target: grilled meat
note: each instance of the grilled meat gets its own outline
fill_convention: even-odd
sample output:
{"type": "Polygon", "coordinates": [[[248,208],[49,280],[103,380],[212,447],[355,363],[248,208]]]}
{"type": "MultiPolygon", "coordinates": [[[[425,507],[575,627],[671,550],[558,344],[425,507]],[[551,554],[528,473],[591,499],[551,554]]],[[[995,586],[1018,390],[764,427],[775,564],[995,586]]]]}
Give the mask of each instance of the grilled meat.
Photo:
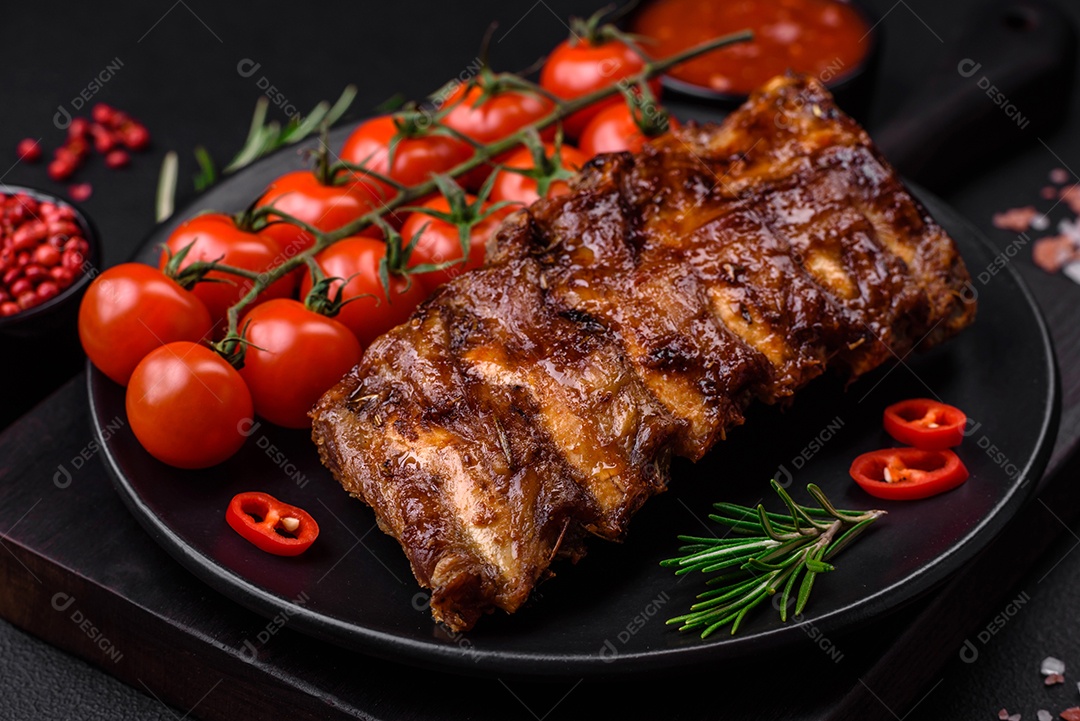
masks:
{"type": "Polygon", "coordinates": [[[567,196],[540,201],[503,224],[486,266],[444,286],[407,322],[372,343],[359,366],[323,397],[313,412],[315,439],[324,462],[348,492],[372,505],[381,528],[401,542],[419,582],[432,590],[433,616],[455,630],[469,629],[485,611],[518,609],[556,557],[579,559],[589,534],[618,541],[641,503],[666,487],[671,454],[698,459],[734,425],[754,398],[771,403],[788,397],[831,365],[853,378],[917,346],[936,344],[972,322],[975,309],[959,297],[968,276],[953,242],[908,192],[859,126],[837,109],[827,91],[814,80],[792,76],[774,79],[720,126],[688,127],[654,142],[640,154],[601,155],[585,168],[567,196]]]}

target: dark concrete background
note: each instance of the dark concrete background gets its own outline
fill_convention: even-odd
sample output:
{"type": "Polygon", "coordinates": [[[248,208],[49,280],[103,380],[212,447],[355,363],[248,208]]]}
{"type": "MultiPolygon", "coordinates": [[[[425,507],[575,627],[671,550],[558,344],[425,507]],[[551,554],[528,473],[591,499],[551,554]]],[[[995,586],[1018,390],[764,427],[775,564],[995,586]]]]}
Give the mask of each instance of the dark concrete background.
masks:
{"type": "MultiPolygon", "coordinates": [[[[52,122],[60,104],[67,106],[109,62],[123,64],[94,98],[131,112],[152,130],[153,151],[135,157],[130,169],[110,173],[97,158],[76,179],[94,184],[94,196],[84,204],[102,231],[106,266],[125,260],[153,224],[153,198],[160,161],[167,148],[181,152],[181,195],[191,197],[192,147],[201,143],[223,162],[242,144],[262,76],[302,114],[321,99],[334,99],[348,82],[361,88],[351,116],[358,117],[396,93],[420,98],[474,59],[487,23],[499,20],[492,60],[499,69],[526,68],[565,35],[564,17],[591,12],[597,4],[547,0],[387,3],[351,2],[239,4],[189,0],[84,4],[21,3],[5,7],[0,35],[0,160],[0,182],[65,191],[46,179],[44,165],[15,165],[14,146],[21,137],[40,137],[50,150],[63,138],[52,122]],[[255,76],[243,77],[236,67],[245,58],[261,65],[255,76]]],[[[984,648],[978,663],[954,662],[911,714],[910,719],[993,718],[1001,706],[1032,719],[1039,707],[1056,712],[1079,701],[1073,675],[1064,686],[1044,689],[1037,671],[1040,659],[1051,652],[1080,669],[1080,626],[1073,611],[1080,586],[1080,553],[1069,553],[1080,540],[1067,533],[1017,592],[1039,585],[1038,591],[984,648]]],[[[175,719],[183,714],[0,622],[0,718],[175,719]]],[[[950,42],[985,6],[974,0],[874,0],[886,42],[868,127],[879,126],[931,71],[950,42]]],[[[1009,241],[989,224],[991,212],[1034,201],[1049,169],[1064,165],[1080,168],[1080,134],[1074,131],[1079,95],[1074,92],[1069,120],[1060,131],[1037,142],[1030,137],[1015,153],[953,188],[945,197],[997,242],[1009,241]]],[[[4,425],[80,367],[77,356],[42,359],[0,344],[0,372],[7,387],[0,392],[0,425],[4,425]]],[[[1046,277],[1021,258],[1019,268],[1031,283],[1061,283],[1061,293],[1075,292],[1065,279],[1046,277]]],[[[1078,3],[1069,3],[1069,12],[1080,20],[1078,3]]],[[[284,121],[280,107],[270,111],[284,121]]]]}

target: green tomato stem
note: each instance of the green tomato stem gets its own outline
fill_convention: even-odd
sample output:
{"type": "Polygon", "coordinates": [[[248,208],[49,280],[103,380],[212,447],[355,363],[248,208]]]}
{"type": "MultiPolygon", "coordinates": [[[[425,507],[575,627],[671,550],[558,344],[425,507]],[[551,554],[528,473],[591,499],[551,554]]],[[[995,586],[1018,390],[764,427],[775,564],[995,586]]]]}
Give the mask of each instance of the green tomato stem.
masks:
{"type": "MultiPolygon", "coordinates": [[[[662,59],[648,61],[640,72],[600,89],[577,98],[557,102],[553,111],[546,116],[499,141],[478,147],[474,155],[446,172],[449,177],[459,177],[523,143],[528,133],[544,129],[597,102],[621,92],[621,87],[646,81],[677,65],[726,46],[751,40],[753,36],[748,29],[709,41],[662,59]]],[[[436,191],[438,187],[436,181],[430,180],[421,184],[403,189],[393,198],[378,208],[332,231],[313,234],[317,241],[310,247],[264,273],[259,274],[249,292],[227,310],[228,337],[238,337],[238,321],[241,311],[253,302],[264,289],[326,248],[369,227],[390,212],[414,202],[436,191]]],[[[284,221],[303,227],[307,225],[278,213],[273,213],[284,221]]],[[[215,269],[230,272],[238,270],[219,265],[215,269]]]]}

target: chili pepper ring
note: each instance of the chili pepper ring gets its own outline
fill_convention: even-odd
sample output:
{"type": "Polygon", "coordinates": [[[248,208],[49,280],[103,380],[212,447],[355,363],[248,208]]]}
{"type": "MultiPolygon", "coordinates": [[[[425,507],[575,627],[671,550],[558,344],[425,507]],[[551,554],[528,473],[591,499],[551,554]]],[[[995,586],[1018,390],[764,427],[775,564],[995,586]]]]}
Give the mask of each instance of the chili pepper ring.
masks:
{"type": "Polygon", "coordinates": [[[314,519],[304,510],[282,502],[270,495],[262,492],[246,492],[235,495],[227,509],[225,516],[227,523],[240,535],[261,550],[278,556],[296,556],[307,550],[319,535],[319,528],[314,519]]]}

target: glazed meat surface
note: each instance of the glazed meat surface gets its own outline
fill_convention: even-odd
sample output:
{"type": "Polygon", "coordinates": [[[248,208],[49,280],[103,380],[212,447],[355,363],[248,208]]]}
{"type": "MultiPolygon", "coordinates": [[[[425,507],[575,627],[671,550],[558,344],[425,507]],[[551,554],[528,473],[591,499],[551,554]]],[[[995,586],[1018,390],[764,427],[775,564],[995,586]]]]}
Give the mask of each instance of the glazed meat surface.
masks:
{"type": "Polygon", "coordinates": [[[433,616],[454,630],[469,629],[484,612],[518,610],[557,557],[579,559],[588,535],[619,541],[638,507],[667,486],[671,454],[698,459],[743,420],[743,411],[755,399],[770,403],[784,399],[831,366],[854,378],[915,347],[935,345],[972,322],[976,308],[959,296],[969,277],[952,241],[910,194],[858,125],[839,111],[823,86],[804,77],[775,78],[721,125],[690,126],[652,142],[641,154],[600,155],[584,169],[567,195],[541,201],[505,221],[485,267],[463,275],[441,289],[406,323],[373,342],[356,368],[322,398],[313,412],[313,435],[325,464],[347,491],[374,508],[380,527],[400,542],[420,583],[430,589],[433,616]]]}

